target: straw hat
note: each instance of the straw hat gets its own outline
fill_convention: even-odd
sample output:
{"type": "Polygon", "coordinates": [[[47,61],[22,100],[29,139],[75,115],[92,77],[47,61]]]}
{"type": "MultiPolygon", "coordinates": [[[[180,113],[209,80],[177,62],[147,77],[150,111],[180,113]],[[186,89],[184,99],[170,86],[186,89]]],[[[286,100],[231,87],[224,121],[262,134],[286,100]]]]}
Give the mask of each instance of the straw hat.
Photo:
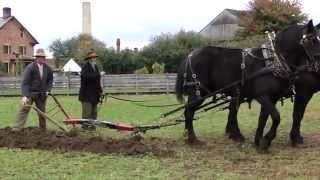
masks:
{"type": "Polygon", "coordinates": [[[85,59],[87,60],[93,57],[98,57],[98,55],[94,52],[89,52],[86,57],[85,59]]]}
{"type": "Polygon", "coordinates": [[[44,49],[40,48],[38,50],[37,48],[36,55],[35,53],[34,57],[46,57],[46,55],[44,49]]]}

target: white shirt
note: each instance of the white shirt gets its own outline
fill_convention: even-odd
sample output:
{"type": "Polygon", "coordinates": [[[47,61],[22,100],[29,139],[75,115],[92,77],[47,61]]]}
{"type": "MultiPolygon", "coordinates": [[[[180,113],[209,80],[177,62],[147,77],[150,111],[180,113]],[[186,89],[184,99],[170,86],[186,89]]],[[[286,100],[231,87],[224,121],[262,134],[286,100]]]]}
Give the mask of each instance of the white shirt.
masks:
{"type": "Polygon", "coordinates": [[[43,76],[43,64],[39,64],[37,63],[39,70],[41,80],[43,76]]]}
{"type": "Polygon", "coordinates": [[[95,64],[94,63],[90,63],[94,71],[96,71],[95,64]]]}

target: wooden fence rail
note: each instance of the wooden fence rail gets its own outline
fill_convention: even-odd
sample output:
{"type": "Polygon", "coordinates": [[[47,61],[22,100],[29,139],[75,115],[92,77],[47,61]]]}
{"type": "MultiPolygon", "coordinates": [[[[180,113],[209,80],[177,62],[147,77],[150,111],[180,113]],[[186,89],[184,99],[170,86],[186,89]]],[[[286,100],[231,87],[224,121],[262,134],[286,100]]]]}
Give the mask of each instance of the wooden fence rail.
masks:
{"type": "MultiPolygon", "coordinates": [[[[110,75],[103,75],[101,82],[105,93],[125,93],[123,94],[132,93],[137,93],[135,94],[144,93],[170,93],[174,92],[174,88],[175,84],[176,74],[132,74],[110,75]]],[[[55,94],[78,94],[80,85],[80,76],[55,76],[54,79],[52,92],[55,94]]],[[[0,96],[9,95],[20,95],[21,77],[0,77],[0,96]]]]}

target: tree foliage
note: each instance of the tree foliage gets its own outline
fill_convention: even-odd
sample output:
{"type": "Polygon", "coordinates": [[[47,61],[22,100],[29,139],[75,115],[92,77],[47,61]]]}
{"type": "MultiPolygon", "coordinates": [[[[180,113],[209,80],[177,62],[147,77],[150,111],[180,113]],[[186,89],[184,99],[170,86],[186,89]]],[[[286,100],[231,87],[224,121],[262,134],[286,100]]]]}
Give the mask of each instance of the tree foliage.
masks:
{"type": "Polygon", "coordinates": [[[138,69],[143,67],[144,65],[144,58],[137,52],[128,49],[118,52],[117,52],[113,49],[106,49],[103,56],[102,61],[103,70],[108,74],[124,74],[133,73],[138,69]]]}
{"type": "Polygon", "coordinates": [[[306,14],[302,13],[302,5],[299,0],[251,0],[248,5],[248,13],[246,13],[240,17],[241,21],[240,25],[245,28],[240,31],[238,36],[243,37],[251,36],[252,35],[263,34],[267,31],[277,31],[281,30],[289,25],[300,23],[304,22],[307,18],[306,14]]]}
{"type": "Polygon", "coordinates": [[[74,58],[77,62],[84,63],[84,59],[87,53],[92,50],[96,52],[99,56],[102,56],[104,52],[105,48],[105,44],[102,42],[87,34],[81,34],[79,35],[66,40],[56,39],[49,47],[49,51],[53,52],[53,56],[57,59],[59,65],[62,65],[67,62],[70,58],[74,58]]]}
{"type": "Polygon", "coordinates": [[[141,70],[144,74],[145,70],[149,73],[176,72],[178,65],[182,59],[184,59],[191,50],[197,48],[205,46],[209,44],[209,40],[202,37],[197,33],[192,31],[188,32],[182,30],[176,34],[162,34],[153,38],[150,45],[144,47],[142,51],[138,52],[127,49],[118,52],[111,48],[106,48],[105,44],[89,35],[84,34],[65,40],[57,39],[50,45],[49,49],[58,61],[58,64],[62,65],[66,63],[70,58],[74,58],[80,64],[84,62],[85,55],[90,51],[93,50],[99,55],[98,64],[108,74],[119,74],[139,72],[138,69],[145,67],[146,69],[141,70]]]}
{"type": "Polygon", "coordinates": [[[157,62],[161,64],[164,63],[165,65],[165,72],[176,72],[177,67],[182,59],[186,57],[188,53],[190,53],[193,49],[208,45],[210,41],[202,37],[198,33],[191,31],[187,32],[182,30],[176,34],[172,34],[168,33],[166,34],[162,34],[153,38],[150,45],[142,49],[141,55],[145,58],[145,65],[149,72],[153,73],[152,65],[157,62]]]}
{"type": "Polygon", "coordinates": [[[136,74],[149,74],[149,72],[145,66],[142,68],[138,69],[133,72],[136,74]]]}
{"type": "Polygon", "coordinates": [[[160,64],[156,62],[156,64],[155,62],[152,66],[153,72],[155,74],[160,74],[164,73],[164,70],[165,64],[161,63],[163,64],[160,64]]]}

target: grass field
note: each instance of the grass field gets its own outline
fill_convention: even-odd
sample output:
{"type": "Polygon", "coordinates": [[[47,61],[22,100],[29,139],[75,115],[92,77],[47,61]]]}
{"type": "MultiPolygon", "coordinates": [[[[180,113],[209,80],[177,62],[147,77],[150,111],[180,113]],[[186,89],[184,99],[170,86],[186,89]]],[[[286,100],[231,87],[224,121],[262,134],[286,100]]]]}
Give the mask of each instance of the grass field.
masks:
{"type": "MultiPolygon", "coordinates": [[[[256,151],[252,143],[256,127],[259,110],[259,106],[255,103],[250,111],[246,103],[242,105],[239,115],[240,127],[247,140],[244,144],[235,144],[225,136],[224,132],[227,115],[227,111],[221,112],[210,112],[203,115],[201,120],[194,122],[196,132],[200,140],[204,141],[207,145],[194,147],[185,145],[183,135],[183,125],[165,128],[158,130],[148,131],[144,136],[146,143],[158,138],[163,142],[174,142],[172,148],[175,152],[173,157],[157,157],[149,154],[134,156],[114,154],[102,155],[85,152],[64,152],[57,150],[21,149],[4,147],[0,148],[0,179],[320,179],[320,137],[319,104],[320,96],[314,96],[308,107],[302,125],[302,131],[305,138],[305,144],[295,148],[289,145],[288,136],[291,125],[292,102],[286,101],[284,106],[278,104],[282,119],[277,136],[272,145],[268,154],[261,154],[256,151]]],[[[152,124],[160,114],[172,108],[149,108],[139,107],[126,102],[110,99],[99,109],[99,119],[120,122],[139,124],[152,124]]],[[[14,121],[19,105],[19,98],[2,98],[0,100],[0,128],[11,126],[14,121]]],[[[156,102],[149,101],[149,104],[161,104],[176,103],[174,95],[141,95],[139,96],[120,96],[126,98],[138,100],[159,100],[156,102]]],[[[75,96],[60,96],[58,97],[73,117],[80,117],[81,112],[80,104],[75,96]]],[[[119,132],[109,129],[99,129],[98,133],[106,137],[128,138],[131,134],[119,132]]],[[[37,116],[33,111],[29,116],[27,126],[37,126],[37,116]]],[[[62,120],[62,116],[57,114],[57,119],[62,120]]],[[[53,103],[50,99],[48,109],[53,103]]],[[[50,124],[49,128],[56,128],[50,124]]]]}

